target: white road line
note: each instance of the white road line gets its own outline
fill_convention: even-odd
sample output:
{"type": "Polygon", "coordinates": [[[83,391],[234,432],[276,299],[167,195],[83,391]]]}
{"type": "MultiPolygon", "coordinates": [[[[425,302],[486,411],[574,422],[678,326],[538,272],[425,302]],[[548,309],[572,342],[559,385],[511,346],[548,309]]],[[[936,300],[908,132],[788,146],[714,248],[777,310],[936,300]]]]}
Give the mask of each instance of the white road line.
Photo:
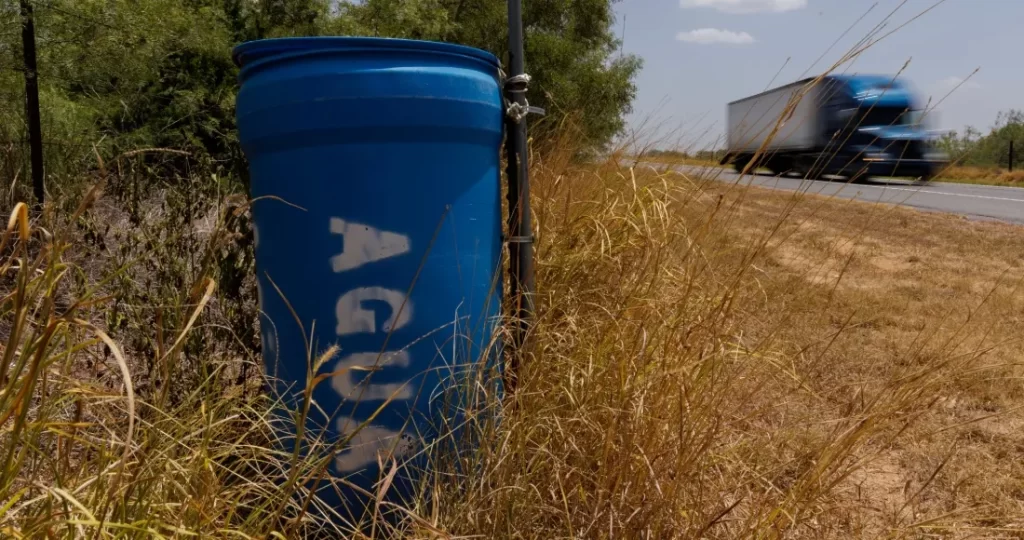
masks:
{"type": "Polygon", "coordinates": [[[984,199],[1024,203],[1024,199],[1017,199],[1013,198],[978,195],[933,191],[922,189],[903,188],[890,186],[857,185],[856,188],[867,187],[885,190],[902,191],[916,193],[920,193],[967,198],[984,199]]]}
{"type": "MultiPolygon", "coordinates": [[[[1004,197],[935,191],[919,188],[910,188],[864,184],[843,184],[835,195],[840,195],[843,189],[848,188],[859,190],[865,188],[899,191],[966,198],[980,199],[1024,203],[1024,199],[1004,197]]],[[[776,180],[787,180],[811,183],[808,185],[818,185],[822,188],[839,185],[833,182],[818,180],[803,180],[791,178],[780,178],[776,180]]],[[[1022,189],[1008,186],[990,186],[967,184],[943,183],[943,185],[962,186],[977,189],[986,189],[990,188],[1001,189],[1022,189]]],[[[747,175],[746,178],[752,178],[748,183],[755,186],[781,188],[780,182],[755,182],[756,176],[747,175]]],[[[732,173],[724,173],[737,180],[742,181],[742,177],[732,173]]],[[[674,168],[673,172],[682,173],[684,172],[674,168]]],[[[651,165],[645,161],[645,165],[651,165]]]]}

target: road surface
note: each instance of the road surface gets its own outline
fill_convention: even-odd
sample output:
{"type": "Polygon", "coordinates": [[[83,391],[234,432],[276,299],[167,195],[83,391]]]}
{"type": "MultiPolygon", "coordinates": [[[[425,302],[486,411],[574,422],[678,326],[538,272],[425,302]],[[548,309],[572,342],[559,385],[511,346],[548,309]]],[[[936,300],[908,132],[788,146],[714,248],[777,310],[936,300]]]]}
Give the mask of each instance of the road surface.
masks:
{"type": "Polygon", "coordinates": [[[742,178],[731,170],[710,167],[676,166],[645,162],[640,164],[662,169],[668,167],[686,174],[696,174],[726,182],[748,184],[768,188],[803,192],[870,202],[892,204],[923,210],[963,215],[970,218],[997,220],[1024,224],[1024,188],[991,186],[937,182],[925,185],[918,185],[908,181],[877,179],[855,183],[848,183],[842,180],[807,180],[795,177],[778,177],[766,174],[748,175],[742,178]]]}

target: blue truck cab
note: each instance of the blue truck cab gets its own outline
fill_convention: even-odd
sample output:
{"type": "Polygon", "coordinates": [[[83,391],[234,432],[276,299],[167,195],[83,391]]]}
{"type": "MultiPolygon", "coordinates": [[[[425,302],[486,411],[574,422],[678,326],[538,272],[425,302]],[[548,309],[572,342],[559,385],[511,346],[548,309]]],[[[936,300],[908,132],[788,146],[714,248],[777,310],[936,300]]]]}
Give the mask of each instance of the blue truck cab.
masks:
{"type": "Polygon", "coordinates": [[[906,177],[928,181],[947,164],[947,158],[935,148],[933,134],[926,128],[923,104],[918,97],[903,81],[890,75],[831,75],[820,79],[808,79],[729,104],[730,148],[721,162],[731,163],[739,170],[754,170],[749,164],[767,168],[777,174],[796,173],[811,177],[835,175],[851,178],[870,176],[906,177]],[[760,129],[761,135],[740,136],[732,131],[760,129]]]}

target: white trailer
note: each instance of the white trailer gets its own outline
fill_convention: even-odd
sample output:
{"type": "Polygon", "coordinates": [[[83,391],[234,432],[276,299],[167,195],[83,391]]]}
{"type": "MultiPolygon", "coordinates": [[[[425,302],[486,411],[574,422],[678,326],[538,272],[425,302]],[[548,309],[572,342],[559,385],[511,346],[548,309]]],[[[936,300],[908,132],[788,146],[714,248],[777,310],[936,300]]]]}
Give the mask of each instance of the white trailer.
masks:
{"type": "Polygon", "coordinates": [[[886,176],[930,178],[945,160],[932,152],[928,133],[914,119],[919,101],[911,90],[894,77],[881,75],[830,75],[819,79],[806,79],[730,103],[727,107],[727,151],[721,163],[731,163],[738,172],[751,171],[763,167],[775,174],[800,174],[807,178],[835,175],[851,178],[870,176],[886,176]]]}
{"type": "Polygon", "coordinates": [[[813,79],[806,79],[730,103],[727,107],[727,143],[729,156],[751,156],[760,150],[767,154],[779,151],[813,151],[820,143],[820,132],[821,93],[826,85],[822,84],[811,86],[813,79]]]}

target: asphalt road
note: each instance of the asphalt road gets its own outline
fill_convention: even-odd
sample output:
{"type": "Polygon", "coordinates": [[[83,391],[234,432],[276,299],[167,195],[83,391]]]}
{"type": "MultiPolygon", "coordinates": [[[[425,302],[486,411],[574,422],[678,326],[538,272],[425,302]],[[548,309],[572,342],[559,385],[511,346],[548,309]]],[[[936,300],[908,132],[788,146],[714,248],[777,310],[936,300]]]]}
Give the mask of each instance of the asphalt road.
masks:
{"type": "MultiPolygon", "coordinates": [[[[918,185],[908,181],[876,179],[855,183],[848,183],[842,180],[807,180],[795,177],[778,177],[767,174],[748,175],[742,178],[731,170],[705,167],[675,166],[675,170],[683,173],[700,174],[725,182],[747,184],[768,188],[795,191],[860,200],[866,202],[891,204],[929,211],[934,211],[962,215],[972,218],[997,220],[1024,224],[1024,188],[990,186],[936,182],[925,185],[918,185]]],[[[644,164],[662,169],[667,166],[653,163],[644,164]]]]}

